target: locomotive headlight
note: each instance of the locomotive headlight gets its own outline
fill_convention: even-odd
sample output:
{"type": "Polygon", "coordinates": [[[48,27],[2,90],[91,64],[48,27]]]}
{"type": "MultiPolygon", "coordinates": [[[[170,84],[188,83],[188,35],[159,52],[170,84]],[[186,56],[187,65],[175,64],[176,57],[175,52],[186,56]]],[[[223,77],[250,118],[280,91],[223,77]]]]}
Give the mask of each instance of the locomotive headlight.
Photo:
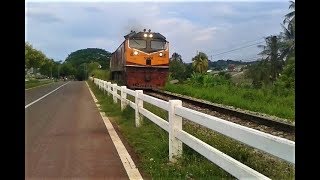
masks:
{"type": "Polygon", "coordinates": [[[138,51],[134,51],[133,53],[134,55],[138,55],[138,51]]]}
{"type": "Polygon", "coordinates": [[[153,36],[153,34],[149,34],[149,37],[152,38],[153,36]]]}
{"type": "Polygon", "coordinates": [[[149,36],[145,33],[144,36],[145,37],[149,36]]]}
{"type": "Polygon", "coordinates": [[[162,57],[163,55],[162,51],[161,53],[160,51],[159,56],[162,57]]]}

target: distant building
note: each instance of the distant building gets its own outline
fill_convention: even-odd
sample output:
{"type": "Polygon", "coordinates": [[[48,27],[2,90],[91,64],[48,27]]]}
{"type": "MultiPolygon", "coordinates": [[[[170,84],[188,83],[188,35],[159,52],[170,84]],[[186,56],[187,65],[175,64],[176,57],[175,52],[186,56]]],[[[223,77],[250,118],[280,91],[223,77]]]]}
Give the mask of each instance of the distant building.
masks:
{"type": "Polygon", "coordinates": [[[229,64],[228,67],[228,71],[235,71],[235,64],[229,64]]]}

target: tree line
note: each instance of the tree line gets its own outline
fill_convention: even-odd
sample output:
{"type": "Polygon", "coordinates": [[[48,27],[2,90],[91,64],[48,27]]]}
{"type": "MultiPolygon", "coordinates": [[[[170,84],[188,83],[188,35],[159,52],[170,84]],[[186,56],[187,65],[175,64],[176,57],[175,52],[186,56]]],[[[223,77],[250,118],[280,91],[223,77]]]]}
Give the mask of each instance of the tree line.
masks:
{"type": "Polygon", "coordinates": [[[28,70],[33,69],[32,74],[36,75],[39,71],[43,75],[52,78],[59,78],[67,76],[68,77],[75,78],[79,80],[83,80],[87,78],[90,72],[91,72],[95,69],[109,69],[109,62],[111,55],[111,53],[102,49],[94,48],[90,48],[78,50],[69,54],[64,62],[60,61],[56,61],[52,58],[48,58],[43,52],[34,48],[29,42],[25,42],[25,75],[27,75],[28,70]]]}

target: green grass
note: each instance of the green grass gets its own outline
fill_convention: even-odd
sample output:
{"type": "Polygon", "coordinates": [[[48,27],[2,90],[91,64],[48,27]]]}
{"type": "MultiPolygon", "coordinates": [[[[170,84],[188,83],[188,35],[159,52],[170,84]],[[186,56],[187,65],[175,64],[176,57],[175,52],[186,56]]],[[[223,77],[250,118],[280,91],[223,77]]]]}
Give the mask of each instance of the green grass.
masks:
{"type": "Polygon", "coordinates": [[[264,113],[282,118],[288,119],[293,122],[295,119],[295,108],[294,103],[295,99],[294,94],[283,96],[275,95],[271,90],[265,89],[252,89],[240,87],[223,85],[219,85],[211,87],[195,87],[190,85],[184,84],[167,84],[164,90],[189,96],[210,101],[216,103],[228,105],[247,110],[264,113]]]}
{"type": "Polygon", "coordinates": [[[90,77],[93,73],[94,75],[94,77],[97,78],[104,80],[109,80],[110,78],[110,72],[111,71],[107,70],[96,69],[94,70],[90,73],[90,77]]]}
{"type": "MultiPolygon", "coordinates": [[[[138,156],[141,163],[138,168],[152,177],[152,179],[236,179],[192,149],[185,145],[183,147],[183,156],[175,164],[169,163],[168,154],[168,133],[144,117],[141,127],[136,129],[134,119],[134,110],[128,106],[123,112],[121,112],[119,103],[113,104],[112,96],[106,96],[92,82],[88,82],[101,105],[102,110],[118,124],[119,129],[138,156]]],[[[251,148],[231,139],[195,124],[183,120],[183,129],[198,138],[234,158],[254,169],[273,179],[294,179],[294,167],[291,165],[277,159],[272,158],[254,150],[251,148]]],[[[166,120],[168,116],[167,112],[148,103],[144,103],[144,107],[150,111],[166,120]]]]}
{"type": "Polygon", "coordinates": [[[27,89],[39,86],[46,84],[52,83],[54,81],[52,80],[46,80],[42,81],[36,80],[28,80],[30,81],[26,81],[25,84],[25,89],[27,89]]]}

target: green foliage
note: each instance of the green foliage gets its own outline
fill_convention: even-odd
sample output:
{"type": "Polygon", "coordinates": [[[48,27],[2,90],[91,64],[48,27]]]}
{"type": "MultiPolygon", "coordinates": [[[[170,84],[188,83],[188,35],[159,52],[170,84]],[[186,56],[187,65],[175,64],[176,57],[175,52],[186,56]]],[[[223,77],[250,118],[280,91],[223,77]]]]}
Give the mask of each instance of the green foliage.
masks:
{"type": "Polygon", "coordinates": [[[292,57],[287,60],[287,63],[283,70],[281,75],[278,80],[277,80],[273,89],[273,92],[280,95],[286,95],[291,93],[294,92],[295,88],[295,57],[292,57]]]}
{"type": "Polygon", "coordinates": [[[219,75],[204,74],[198,73],[193,73],[191,76],[190,80],[187,83],[195,87],[214,87],[212,86],[222,85],[226,84],[227,85],[231,83],[229,76],[225,74],[219,75]]]}
{"type": "Polygon", "coordinates": [[[100,64],[97,62],[90,62],[88,65],[88,73],[91,74],[94,70],[99,69],[101,68],[99,68],[100,64]]]}
{"type": "Polygon", "coordinates": [[[40,68],[40,73],[49,77],[51,77],[51,75],[52,69],[54,65],[54,61],[51,59],[45,59],[44,63],[43,64],[40,68]]]}
{"type": "Polygon", "coordinates": [[[198,86],[203,84],[203,78],[204,80],[203,76],[204,77],[202,74],[198,73],[195,73],[195,72],[191,75],[190,82],[191,84],[195,86],[198,86]]]}
{"type": "Polygon", "coordinates": [[[178,79],[180,81],[186,80],[191,74],[192,70],[192,68],[190,73],[190,69],[187,64],[185,64],[182,60],[181,55],[180,55],[177,53],[173,53],[171,59],[170,57],[169,69],[170,75],[172,79],[178,79]]]}
{"type": "Polygon", "coordinates": [[[283,22],[284,24],[288,24],[288,26],[294,26],[295,22],[295,3],[294,1],[290,1],[289,9],[293,9],[294,10],[285,15],[285,18],[283,22]]]}
{"type": "Polygon", "coordinates": [[[88,49],[84,49],[78,50],[69,54],[65,61],[71,63],[74,67],[78,67],[82,64],[85,63],[89,64],[91,62],[95,62],[99,63],[102,67],[102,69],[109,69],[109,65],[111,56],[111,53],[105,50],[97,48],[86,48],[88,49]]]}
{"type": "Polygon", "coordinates": [[[266,45],[259,45],[258,47],[264,48],[263,49],[263,51],[258,54],[266,56],[265,61],[268,61],[270,65],[269,68],[269,75],[271,82],[277,81],[276,80],[279,74],[282,70],[284,63],[284,62],[281,57],[280,52],[280,37],[274,36],[270,36],[266,38],[265,37],[266,45]]]}
{"type": "Polygon", "coordinates": [[[291,94],[294,90],[295,74],[294,72],[295,66],[295,11],[295,2],[291,1],[289,8],[294,10],[286,15],[284,21],[283,20],[284,25],[281,24],[283,31],[279,36],[270,36],[266,38],[266,45],[257,46],[263,48],[263,50],[260,54],[268,57],[256,64],[251,65],[246,73],[247,77],[252,78],[252,86],[256,88],[261,88],[264,86],[272,86],[273,92],[279,95],[286,95],[291,94]],[[287,27],[284,26],[287,25],[287,27]],[[286,59],[286,61],[283,60],[286,59]]]}
{"type": "Polygon", "coordinates": [[[94,75],[95,78],[98,78],[104,80],[110,80],[110,71],[108,70],[95,69],[88,75],[90,76],[94,75]]]}
{"type": "Polygon", "coordinates": [[[195,80],[190,79],[191,82],[195,81],[199,84],[167,84],[164,89],[168,91],[185,95],[193,97],[210,101],[214,103],[219,103],[232,106],[239,108],[267,114],[277,116],[281,118],[285,118],[294,121],[295,108],[294,101],[295,98],[294,91],[289,91],[285,94],[286,93],[274,93],[274,90],[268,86],[263,86],[259,89],[255,89],[247,87],[235,86],[231,84],[221,76],[214,76],[214,81],[213,85],[205,87],[203,82],[204,76],[194,75],[195,80]]]}
{"type": "Polygon", "coordinates": [[[76,69],[72,64],[68,62],[64,62],[61,66],[60,71],[60,75],[62,76],[66,76],[75,75],[76,73],[76,69]]]}
{"type": "MultiPolygon", "coordinates": [[[[40,73],[45,76],[58,78],[62,76],[71,76],[75,77],[79,80],[87,79],[89,74],[100,68],[103,69],[109,69],[109,64],[111,53],[104,50],[103,49],[93,48],[82,49],[71,53],[62,64],[61,61],[56,62],[52,59],[48,59],[41,51],[34,49],[30,43],[26,42],[25,45],[25,60],[26,68],[28,69],[32,67],[38,69],[36,68],[40,68],[40,73]]],[[[107,75],[103,76],[106,77],[107,75]]]]}
{"type": "Polygon", "coordinates": [[[25,64],[28,69],[32,67],[35,68],[40,68],[43,64],[44,62],[47,58],[42,52],[38,50],[33,48],[31,44],[27,42],[25,42],[25,64]]]}
{"type": "Polygon", "coordinates": [[[206,73],[208,69],[208,57],[205,53],[201,52],[200,52],[193,58],[192,59],[192,65],[196,73],[197,72],[202,73],[206,73]]]}
{"type": "Polygon", "coordinates": [[[252,84],[254,88],[261,88],[263,84],[266,85],[270,85],[271,83],[271,63],[265,60],[263,60],[249,66],[248,67],[248,71],[246,71],[246,76],[252,79],[252,84]]]}
{"type": "Polygon", "coordinates": [[[231,79],[231,75],[230,74],[223,71],[222,71],[218,73],[219,76],[223,76],[225,79],[230,80],[231,79]]]}
{"type": "Polygon", "coordinates": [[[83,63],[76,67],[76,78],[79,80],[87,80],[89,75],[87,68],[87,64],[85,63],[83,63]]]}

